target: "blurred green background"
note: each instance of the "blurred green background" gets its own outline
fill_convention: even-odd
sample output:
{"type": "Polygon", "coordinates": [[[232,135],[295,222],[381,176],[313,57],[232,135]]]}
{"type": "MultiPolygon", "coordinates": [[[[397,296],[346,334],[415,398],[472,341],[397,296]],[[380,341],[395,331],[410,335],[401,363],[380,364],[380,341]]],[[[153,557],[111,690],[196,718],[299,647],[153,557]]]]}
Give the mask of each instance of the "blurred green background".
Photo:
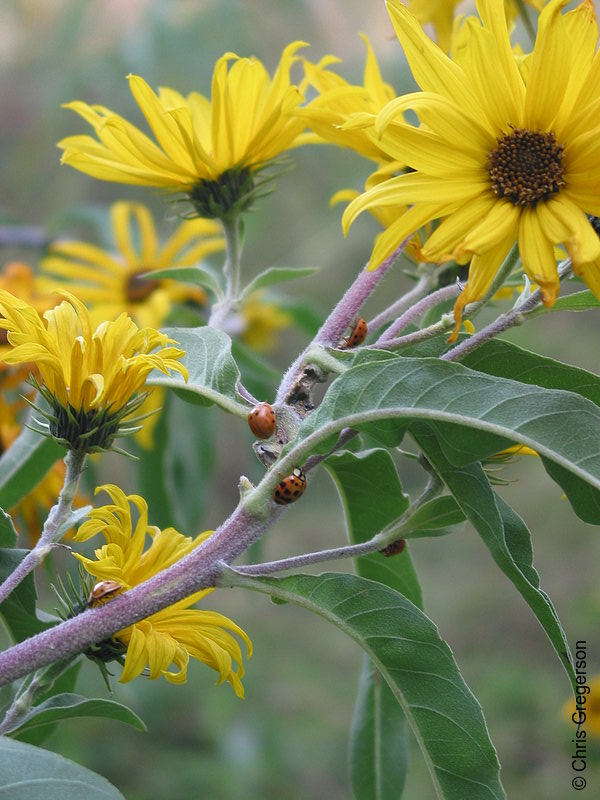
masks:
{"type": "MultiPolygon", "coordinates": [[[[59,106],[73,98],[104,104],[134,121],[140,121],[124,76],[133,71],[153,84],[209,93],[213,63],[226,50],[258,56],[272,71],[285,44],[297,38],[312,44],[306,55],[314,61],[329,52],[344,58],[343,76],[359,82],[365,57],[358,31],[367,32],[380,59],[384,75],[400,92],[412,84],[381,0],[89,0],[4,0],[0,7],[0,222],[44,227],[50,235],[97,235],[89,219],[101,219],[113,199],[137,199],[152,206],[166,233],[173,224],[171,212],[153,192],[96,181],[59,164],[56,140],[87,129],[77,117],[59,106]]],[[[274,606],[262,596],[230,591],[213,595],[215,607],[234,618],[253,638],[256,653],[248,664],[245,701],[238,701],[227,685],[214,689],[214,673],[195,664],[184,687],[142,680],[115,688],[115,698],[132,706],[148,723],[147,735],[104,721],[65,723],[48,741],[47,746],[105,775],[131,800],[177,800],[190,797],[307,800],[350,798],[346,748],[362,654],[342,634],[297,608],[274,606]]],[[[416,541],[411,550],[422,579],[426,609],[451,646],[467,682],[480,701],[503,766],[503,781],[511,800],[563,800],[571,795],[572,727],[559,716],[570,687],[534,616],[496,567],[475,533],[467,526],[450,537],[416,541]]],[[[312,147],[295,152],[295,169],[279,178],[276,190],[248,218],[244,268],[247,277],[270,265],[319,266],[322,272],[289,290],[321,319],[367,259],[377,224],[362,217],[345,241],[340,229],[340,207],[329,209],[328,198],[341,187],[360,188],[371,167],[350,152],[312,147]]],[[[600,669],[597,635],[600,592],[596,569],[600,548],[597,532],[577,519],[535,458],[522,458],[502,473],[513,481],[500,491],[530,524],[542,585],[554,600],[571,643],[588,641],[589,674],[600,669]]],[[[217,525],[236,504],[239,475],[259,478],[262,468],[251,451],[251,435],[241,421],[227,419],[216,410],[185,406],[174,400],[169,424],[197,430],[197,448],[214,436],[215,463],[204,463],[201,485],[185,471],[203,460],[198,452],[180,453],[181,494],[197,496],[197,505],[179,521],[186,534],[217,525]]],[[[335,489],[324,471],[314,476],[307,494],[263,541],[259,557],[268,559],[342,543],[345,529],[335,489]]],[[[509,335],[513,342],[597,371],[599,317],[588,315],[551,315],[509,335]]],[[[434,792],[414,741],[406,798],[428,800],[434,792]]],[[[306,331],[289,331],[270,359],[281,370],[308,340],[306,331]]],[[[118,475],[124,489],[138,491],[130,464],[107,458],[98,467],[99,481],[118,475]]],[[[366,311],[371,313],[409,284],[398,269],[366,311]]],[[[600,785],[600,743],[589,743],[588,796],[600,785]]],[[[106,692],[92,664],[83,667],[80,688],[106,692]]],[[[3,263],[19,255],[35,263],[39,254],[6,248],[0,254],[3,263]]],[[[400,465],[407,492],[418,487],[419,477],[400,465]]]]}

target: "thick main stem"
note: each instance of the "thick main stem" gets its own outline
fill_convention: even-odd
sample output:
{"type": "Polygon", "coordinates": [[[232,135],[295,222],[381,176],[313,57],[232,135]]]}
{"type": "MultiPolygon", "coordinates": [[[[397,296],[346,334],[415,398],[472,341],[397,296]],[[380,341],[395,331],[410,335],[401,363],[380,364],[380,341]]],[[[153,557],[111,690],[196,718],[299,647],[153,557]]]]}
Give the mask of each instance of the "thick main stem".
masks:
{"type": "Polygon", "coordinates": [[[0,653],[0,686],[60,659],[68,658],[86,650],[93,644],[105,640],[117,632],[202,589],[214,586],[223,562],[229,564],[263,534],[280,513],[280,509],[274,507],[265,520],[248,515],[241,502],[231,516],[216,530],[212,536],[190,554],[169,568],[104,605],[87,611],[0,653]]]}
{"type": "Polygon", "coordinates": [[[284,403],[302,370],[308,351],[315,346],[335,346],[340,340],[346,328],[351,324],[364,303],[381,280],[387,271],[402,252],[406,243],[406,239],[376,270],[370,271],[365,267],[360,273],[327,318],[308,347],[300,354],[287,371],[278,389],[276,397],[276,403],[284,403]]]}
{"type": "Polygon", "coordinates": [[[66,468],[64,482],[57,503],[53,506],[45,523],[39,539],[35,546],[25,557],[11,574],[0,586],[0,603],[4,601],[29,573],[33,571],[44,559],[56,543],[58,531],[71,514],[73,503],[85,465],[86,453],[78,451],[70,450],[65,457],[66,468]]]}

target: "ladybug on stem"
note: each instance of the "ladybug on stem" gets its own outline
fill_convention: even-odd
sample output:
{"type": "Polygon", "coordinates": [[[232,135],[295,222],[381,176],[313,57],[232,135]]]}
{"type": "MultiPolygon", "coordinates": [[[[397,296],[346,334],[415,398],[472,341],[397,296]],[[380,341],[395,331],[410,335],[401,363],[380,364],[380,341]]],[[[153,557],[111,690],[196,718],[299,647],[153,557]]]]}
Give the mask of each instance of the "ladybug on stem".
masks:
{"type": "Polygon", "coordinates": [[[305,473],[301,468],[296,467],[291,474],[282,480],[278,485],[275,490],[273,498],[275,502],[280,505],[287,505],[295,501],[305,492],[307,484],[305,473]]]}
{"type": "Polygon", "coordinates": [[[351,348],[356,347],[363,343],[368,333],[368,328],[367,323],[364,318],[360,317],[354,325],[350,334],[344,341],[345,348],[351,348]]]}
{"type": "Polygon", "coordinates": [[[94,585],[88,599],[88,605],[92,605],[99,602],[107,599],[111,595],[123,588],[122,584],[114,580],[101,580],[94,585]]]}
{"type": "Polygon", "coordinates": [[[388,545],[379,551],[383,555],[386,557],[391,557],[398,554],[402,553],[405,548],[406,540],[402,538],[399,538],[388,545]]]}
{"type": "Polygon", "coordinates": [[[276,425],[276,416],[275,412],[270,404],[266,402],[261,402],[255,406],[248,415],[248,424],[253,434],[260,439],[267,439],[271,437],[275,431],[276,425]]]}

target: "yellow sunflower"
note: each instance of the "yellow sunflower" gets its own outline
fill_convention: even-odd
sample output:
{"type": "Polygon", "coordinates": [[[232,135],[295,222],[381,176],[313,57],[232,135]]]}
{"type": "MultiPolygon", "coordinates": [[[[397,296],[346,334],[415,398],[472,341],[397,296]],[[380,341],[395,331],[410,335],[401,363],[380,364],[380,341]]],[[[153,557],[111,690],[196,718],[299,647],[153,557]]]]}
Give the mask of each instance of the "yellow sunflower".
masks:
{"type": "Polygon", "coordinates": [[[198,215],[204,217],[225,217],[248,206],[255,192],[254,177],[259,170],[286,150],[303,142],[302,133],[306,123],[293,113],[304,97],[290,79],[290,69],[298,57],[294,54],[305,43],[295,41],[284,49],[278,68],[272,79],[258,58],[240,58],[229,51],[217,61],[213,72],[211,100],[194,91],[185,97],[173,89],[162,87],[157,95],[140,76],[129,75],[130,89],[156,139],[156,143],[124,118],[105,107],[77,101],[66,104],[93,126],[97,138],[85,135],[67,137],[58,144],[64,150],[62,161],[96,178],[123,183],[158,187],[170,192],[183,192],[188,195],[198,215]]]}
{"type": "Polygon", "coordinates": [[[373,269],[408,235],[432,219],[443,220],[422,248],[424,257],[437,263],[451,258],[471,262],[467,285],[455,305],[456,330],[465,304],[483,298],[505,256],[517,241],[525,272],[539,285],[545,305],[552,306],[560,289],[553,246],[563,242],[576,270],[597,293],[600,281],[585,268],[600,256],[600,240],[586,214],[600,214],[600,146],[600,57],[596,53],[598,30],[590,0],[562,16],[563,0],[553,0],[542,11],[526,83],[512,52],[501,0],[479,0],[480,21],[473,17],[465,21],[469,34],[453,61],[428,39],[414,18],[398,0],[387,0],[388,9],[415,78],[423,91],[396,98],[379,114],[373,134],[395,159],[404,160],[412,170],[377,185],[351,203],[343,216],[346,230],[361,211],[379,205],[401,208],[400,217],[385,230],[385,242],[371,263],[373,269]],[[423,126],[410,126],[402,116],[407,109],[416,112],[423,126]]]}
{"type": "Polygon", "coordinates": [[[175,342],[152,328],[139,329],[124,312],[113,322],[105,321],[93,331],[88,310],[75,296],[62,292],[67,299],[53,309],[45,312],[43,318],[27,303],[0,289],[0,329],[5,329],[12,348],[1,356],[6,364],[34,363],[42,379],[38,388],[51,407],[49,433],[70,449],[92,452],[110,447],[118,434],[120,422],[139,406],[141,396],[137,396],[149,373],[155,368],[166,374],[172,369],[187,377],[187,371],[180,361],[184,354],[182,350],[169,346],[175,342]]]}
{"type": "MultiPolygon", "coordinates": [[[[246,633],[230,619],[214,611],[190,608],[215,590],[207,588],[115,634],[114,638],[126,648],[124,668],[120,681],[127,682],[138,676],[148,667],[150,680],[163,676],[172,683],[185,683],[190,656],[200,660],[219,673],[219,682],[228,681],[238,696],[243,697],[242,677],[244,673],[241,649],[232,632],[244,640],[250,657],[252,644],[246,633]],[[172,664],[177,670],[169,669],[172,664]]],[[[84,541],[101,532],[107,543],[96,550],[94,560],[75,553],[87,572],[110,587],[110,593],[99,599],[109,601],[119,593],[143,582],[180,560],[210,536],[210,531],[195,537],[186,537],[172,528],[162,530],[148,524],[147,504],[142,497],[135,495],[126,496],[117,486],[107,485],[96,489],[107,491],[113,504],[93,510],[76,535],[76,541],[84,541]],[[131,514],[132,505],[139,517],[134,525],[131,514]],[[145,548],[149,538],[150,546],[145,548]]]]}
{"type": "Polygon", "coordinates": [[[167,241],[161,246],[149,208],[139,203],[117,202],[110,207],[110,214],[116,254],[82,241],[60,241],[51,245],[47,256],[41,262],[42,271],[52,277],[40,279],[40,286],[55,291],[63,287],[65,279],[71,284],[73,292],[89,309],[94,323],[116,318],[123,310],[141,327],[161,327],[174,304],[188,302],[204,304],[206,296],[202,289],[171,280],[144,278],[145,273],[167,268],[193,265],[210,254],[224,249],[224,241],[217,222],[204,219],[189,220],[181,223],[167,241]]]}

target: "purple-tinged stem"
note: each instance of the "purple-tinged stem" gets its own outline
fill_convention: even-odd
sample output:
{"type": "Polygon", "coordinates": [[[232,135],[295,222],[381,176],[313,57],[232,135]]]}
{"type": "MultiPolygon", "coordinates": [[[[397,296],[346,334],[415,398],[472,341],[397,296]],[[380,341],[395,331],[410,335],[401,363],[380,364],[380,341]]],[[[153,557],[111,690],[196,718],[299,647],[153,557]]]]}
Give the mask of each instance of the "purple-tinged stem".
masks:
{"type": "Polygon", "coordinates": [[[412,289],[370,320],[368,323],[368,331],[374,332],[392,320],[396,319],[399,315],[409,308],[413,302],[417,301],[425,295],[432,286],[432,278],[429,274],[420,277],[418,281],[412,289]]]}
{"type": "Polygon", "coordinates": [[[284,376],[278,390],[275,403],[284,403],[302,371],[307,352],[314,346],[333,346],[337,345],[347,327],[351,325],[362,306],[381,280],[387,271],[402,252],[407,239],[375,270],[363,269],[330,314],[310,344],[293,363],[284,376]]]}
{"type": "Polygon", "coordinates": [[[0,686],[57,661],[85,651],[93,644],[105,640],[117,632],[155,613],[201,589],[214,586],[223,563],[230,563],[260,537],[278,515],[281,509],[273,509],[268,518],[259,520],[249,515],[240,503],[231,516],[199,547],[174,565],[102,606],[88,610],[81,614],[18,644],[0,654],[0,686]]]}
{"type": "Polygon", "coordinates": [[[52,548],[56,546],[56,538],[61,525],[67,520],[72,510],[73,503],[85,465],[86,456],[84,452],[69,450],[65,458],[66,468],[64,482],[57,502],[51,510],[38,540],[34,547],[0,586],[0,604],[4,601],[29,573],[33,571],[45,558],[52,548]]]}
{"type": "Polygon", "coordinates": [[[428,295],[411,307],[404,313],[382,334],[377,342],[378,346],[395,339],[402,330],[415,321],[424,313],[432,307],[440,303],[457,297],[460,293],[461,289],[458,284],[454,284],[442,288],[428,295]]]}
{"type": "MultiPolygon", "coordinates": [[[[463,341],[455,347],[441,356],[441,360],[458,361],[470,352],[477,348],[490,339],[511,328],[521,324],[525,321],[526,315],[541,305],[542,301],[542,294],[539,288],[515,308],[499,317],[493,322],[463,341]]],[[[572,266],[569,258],[558,268],[558,275],[560,282],[572,272],[572,266]]]]}

